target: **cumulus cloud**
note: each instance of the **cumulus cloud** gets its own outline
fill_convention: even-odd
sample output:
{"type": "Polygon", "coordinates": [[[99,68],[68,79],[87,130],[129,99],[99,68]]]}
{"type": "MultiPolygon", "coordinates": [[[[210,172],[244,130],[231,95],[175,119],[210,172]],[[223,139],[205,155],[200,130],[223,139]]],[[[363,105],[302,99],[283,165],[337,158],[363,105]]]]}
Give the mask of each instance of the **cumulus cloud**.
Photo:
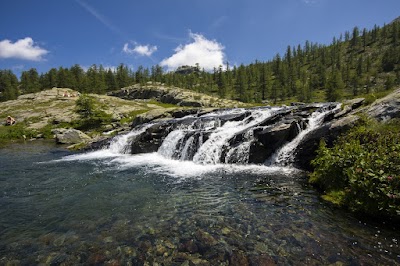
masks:
{"type": "Polygon", "coordinates": [[[26,38],[18,40],[14,43],[7,39],[0,42],[0,58],[15,58],[33,61],[39,61],[43,60],[43,56],[44,56],[50,52],[42,48],[35,44],[32,38],[26,36],[26,38]]]}
{"type": "Polygon", "coordinates": [[[129,44],[127,43],[125,43],[123,49],[124,52],[128,54],[136,54],[140,56],[146,56],[150,57],[153,53],[157,51],[157,46],[143,45],[135,44],[135,47],[133,48],[129,48],[129,44]]]}
{"type": "Polygon", "coordinates": [[[193,66],[197,63],[203,68],[207,71],[211,71],[215,67],[219,67],[220,65],[224,65],[224,61],[225,55],[223,51],[225,47],[221,44],[214,40],[209,40],[200,34],[190,33],[190,37],[192,42],[188,44],[178,46],[174,51],[176,52],[172,56],[161,61],[160,65],[166,67],[171,71],[183,65],[189,65],[193,66]]]}

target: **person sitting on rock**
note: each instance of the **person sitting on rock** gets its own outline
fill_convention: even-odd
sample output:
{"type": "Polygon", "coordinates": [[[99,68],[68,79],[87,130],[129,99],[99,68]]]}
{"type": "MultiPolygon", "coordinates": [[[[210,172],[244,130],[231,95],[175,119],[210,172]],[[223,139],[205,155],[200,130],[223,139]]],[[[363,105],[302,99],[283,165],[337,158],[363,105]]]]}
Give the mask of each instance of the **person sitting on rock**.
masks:
{"type": "Polygon", "coordinates": [[[14,125],[16,122],[17,121],[13,118],[14,117],[8,116],[6,120],[6,125],[9,126],[14,125]]]}

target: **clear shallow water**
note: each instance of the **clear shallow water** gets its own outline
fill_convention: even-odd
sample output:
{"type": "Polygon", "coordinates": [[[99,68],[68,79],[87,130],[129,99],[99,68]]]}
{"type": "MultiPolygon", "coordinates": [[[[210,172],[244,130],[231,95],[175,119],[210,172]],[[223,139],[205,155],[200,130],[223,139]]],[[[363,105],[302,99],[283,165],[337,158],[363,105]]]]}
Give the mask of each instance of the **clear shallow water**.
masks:
{"type": "Polygon", "coordinates": [[[236,265],[327,265],[337,263],[348,265],[400,265],[400,231],[396,228],[360,221],[347,213],[332,208],[320,201],[316,192],[304,182],[303,173],[288,168],[259,166],[219,165],[197,165],[191,162],[167,160],[157,154],[133,155],[120,155],[107,151],[75,155],[42,141],[26,144],[16,144],[0,150],[0,264],[14,263],[26,265],[45,264],[60,265],[94,264],[151,265],[236,265]]]}

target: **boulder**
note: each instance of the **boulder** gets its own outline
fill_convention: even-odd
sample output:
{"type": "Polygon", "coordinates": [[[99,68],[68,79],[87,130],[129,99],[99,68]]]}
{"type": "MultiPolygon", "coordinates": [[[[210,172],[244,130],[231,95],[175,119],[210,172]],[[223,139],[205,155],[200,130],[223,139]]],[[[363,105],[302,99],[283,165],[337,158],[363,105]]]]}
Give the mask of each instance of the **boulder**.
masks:
{"type": "Polygon", "coordinates": [[[367,114],[371,117],[381,121],[384,121],[395,118],[400,118],[400,88],[392,93],[381,99],[376,100],[367,110],[367,114]]]}
{"type": "Polygon", "coordinates": [[[171,114],[167,111],[170,111],[170,109],[155,109],[145,113],[137,115],[133,120],[131,126],[131,128],[133,128],[141,124],[148,123],[148,122],[163,118],[171,118],[171,114]]]}
{"type": "Polygon", "coordinates": [[[131,144],[131,154],[148,153],[152,152],[156,152],[161,145],[166,136],[174,129],[169,123],[164,123],[162,124],[156,124],[150,127],[144,132],[136,137],[131,144]]]}
{"type": "Polygon", "coordinates": [[[331,147],[336,139],[341,135],[356,125],[357,121],[361,118],[355,115],[349,115],[337,120],[332,121],[320,127],[306,135],[296,148],[294,155],[294,164],[295,166],[305,170],[312,170],[311,161],[315,158],[318,147],[321,139],[324,139],[328,146],[331,147]]]}
{"type": "Polygon", "coordinates": [[[293,120],[288,123],[278,123],[265,129],[254,129],[254,136],[255,140],[250,146],[249,163],[262,163],[266,161],[273,153],[283,145],[288,142],[292,140],[299,134],[302,121],[297,121],[293,120]]]}
{"type": "Polygon", "coordinates": [[[89,136],[82,132],[78,130],[74,129],[68,129],[61,128],[57,129],[53,129],[52,132],[55,136],[56,142],[62,144],[74,144],[91,141],[91,138],[89,136]]]}
{"type": "Polygon", "coordinates": [[[353,99],[344,101],[342,106],[343,106],[342,110],[336,114],[334,116],[335,119],[342,117],[348,114],[352,111],[358,108],[364,103],[365,99],[366,98],[355,98],[357,99],[353,99]]]}

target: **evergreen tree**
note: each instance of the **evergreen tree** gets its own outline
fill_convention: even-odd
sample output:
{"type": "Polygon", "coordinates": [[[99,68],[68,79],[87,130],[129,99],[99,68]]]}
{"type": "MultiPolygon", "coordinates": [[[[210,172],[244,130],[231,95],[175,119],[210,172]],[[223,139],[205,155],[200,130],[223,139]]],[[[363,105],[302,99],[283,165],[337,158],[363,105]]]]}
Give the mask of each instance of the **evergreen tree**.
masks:
{"type": "Polygon", "coordinates": [[[79,91],[79,92],[83,92],[85,91],[86,81],[86,74],[85,72],[80,65],[76,64],[70,68],[69,71],[73,85],[73,87],[72,88],[79,91]]]}
{"type": "Polygon", "coordinates": [[[19,95],[18,90],[18,81],[17,77],[13,74],[11,70],[0,70],[0,101],[5,101],[17,99],[18,95],[19,95]]]}
{"type": "Polygon", "coordinates": [[[70,88],[74,87],[73,85],[73,81],[72,76],[70,72],[67,68],[59,67],[58,71],[57,72],[57,83],[58,87],[63,88],[70,88]]]}
{"type": "Polygon", "coordinates": [[[329,79],[328,78],[326,89],[326,100],[329,101],[333,102],[339,100],[341,96],[344,85],[341,75],[339,71],[334,71],[329,79]]]}
{"type": "Polygon", "coordinates": [[[109,91],[117,90],[118,88],[118,86],[114,72],[110,69],[108,69],[105,75],[106,90],[109,91]]]}
{"type": "Polygon", "coordinates": [[[116,76],[116,81],[119,88],[123,88],[129,86],[130,84],[130,80],[128,67],[123,64],[121,64],[117,67],[116,76]]]}
{"type": "Polygon", "coordinates": [[[41,86],[38,72],[37,71],[35,68],[31,68],[31,69],[27,71],[23,71],[21,74],[21,88],[24,92],[25,93],[30,93],[39,92],[41,88],[41,86]]]}
{"type": "Polygon", "coordinates": [[[226,90],[227,88],[226,79],[222,69],[222,66],[219,66],[218,73],[218,79],[217,83],[218,89],[218,93],[219,97],[223,98],[225,97],[227,92],[226,90]]]}
{"type": "Polygon", "coordinates": [[[244,65],[242,65],[238,68],[236,81],[235,83],[235,87],[236,91],[237,99],[243,101],[243,102],[247,102],[249,101],[247,93],[247,76],[246,71],[244,65]]]}
{"type": "Polygon", "coordinates": [[[358,27],[354,27],[353,30],[351,44],[353,48],[353,49],[357,49],[358,47],[359,28],[358,27]]]}

